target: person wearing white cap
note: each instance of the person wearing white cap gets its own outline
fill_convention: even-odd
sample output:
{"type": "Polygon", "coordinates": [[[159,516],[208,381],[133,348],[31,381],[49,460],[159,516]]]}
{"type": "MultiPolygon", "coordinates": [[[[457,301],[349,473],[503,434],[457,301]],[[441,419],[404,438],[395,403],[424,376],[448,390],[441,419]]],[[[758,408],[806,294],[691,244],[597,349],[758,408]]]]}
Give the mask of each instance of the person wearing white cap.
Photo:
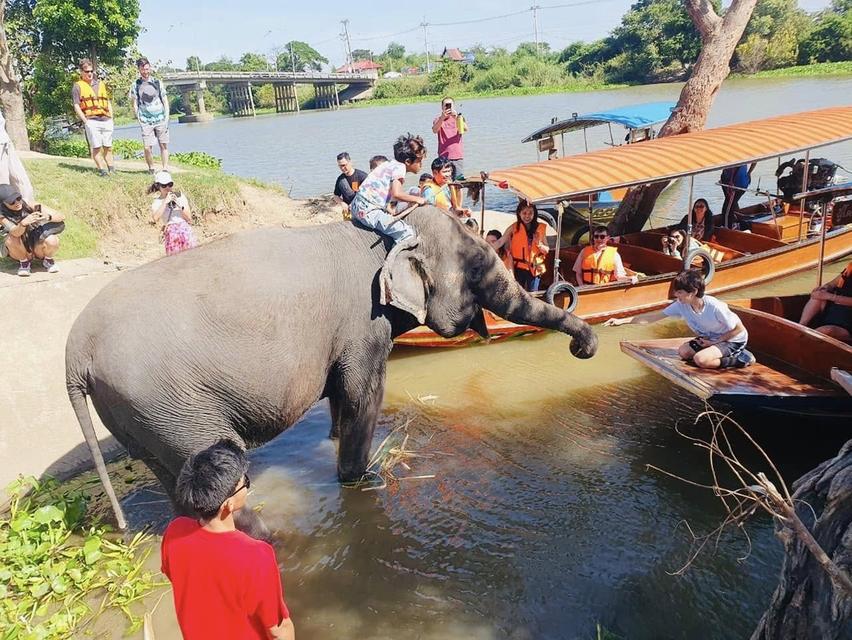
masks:
{"type": "Polygon", "coordinates": [[[191,227],[192,218],[190,206],[186,196],[173,189],[174,183],[170,173],[162,169],[155,174],[155,182],[148,188],[148,193],[158,193],[151,204],[152,218],[152,223],[160,225],[164,244],[167,256],[195,247],[197,243],[191,227]]]}

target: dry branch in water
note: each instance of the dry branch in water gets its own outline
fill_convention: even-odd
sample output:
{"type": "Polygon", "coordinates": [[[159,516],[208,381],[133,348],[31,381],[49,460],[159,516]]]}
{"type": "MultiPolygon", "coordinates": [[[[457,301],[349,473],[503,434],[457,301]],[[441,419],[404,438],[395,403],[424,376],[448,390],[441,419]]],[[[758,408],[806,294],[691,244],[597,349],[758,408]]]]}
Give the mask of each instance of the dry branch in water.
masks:
{"type": "Polygon", "coordinates": [[[686,434],[678,429],[678,433],[700,448],[708,452],[713,484],[709,485],[695,482],[649,464],[649,468],[692,485],[710,489],[721,499],[727,515],[720,525],[710,533],[702,536],[694,536],[696,544],[688,560],[675,574],[683,574],[710,540],[718,540],[724,530],[732,526],[739,528],[744,535],[748,535],[744,528],[745,520],[760,510],[765,511],[784,526],[789,527],[802,542],[827,573],[835,587],[844,591],[852,598],[852,579],[831,560],[796,513],[795,502],[779,471],[763,448],[750,436],[746,430],[728,415],[712,410],[701,412],[696,419],[696,423],[706,417],[711,424],[711,436],[707,441],[686,434]],[[734,451],[725,428],[726,424],[732,426],[750,443],[766,462],[771,472],[771,478],[764,472],[753,472],[741,462],[734,451]],[[725,470],[731,473],[739,485],[732,488],[721,486],[720,473],[725,470]]]}

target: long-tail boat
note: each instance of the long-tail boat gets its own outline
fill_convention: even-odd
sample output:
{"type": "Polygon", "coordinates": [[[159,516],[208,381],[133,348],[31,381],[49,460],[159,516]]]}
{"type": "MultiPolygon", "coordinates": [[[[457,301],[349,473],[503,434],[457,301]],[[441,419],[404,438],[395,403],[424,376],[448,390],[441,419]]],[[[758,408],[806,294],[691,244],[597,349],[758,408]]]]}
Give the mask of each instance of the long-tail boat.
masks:
{"type": "Polygon", "coordinates": [[[692,337],[620,342],[623,352],[682,388],[711,403],[721,401],[734,406],[752,409],[768,409],[812,416],[834,418],[852,418],[852,398],[841,385],[833,382],[833,377],[843,378],[831,369],[852,370],[852,346],[799,324],[802,309],[810,296],[796,296],[760,298],[730,302],[731,308],[739,317],[749,333],[748,348],[755,354],[757,362],[745,369],[700,369],[678,357],[677,348],[692,337]]]}
{"type": "MultiPolygon", "coordinates": [[[[806,160],[811,150],[852,139],[852,106],[844,106],[764,119],[653,140],[482,174],[482,180],[514,192],[518,197],[539,204],[557,201],[563,203],[603,190],[667,181],[683,177],[689,178],[690,204],[694,175],[738,165],[805,152],[806,160]]],[[[852,215],[823,216],[824,243],[811,232],[814,214],[805,197],[786,202],[778,213],[767,203],[763,221],[751,221],[751,233],[718,227],[710,244],[716,257],[708,265],[707,292],[716,295],[773,280],[852,254],[852,215]]],[[[676,274],[694,261],[692,251],[682,260],[662,253],[660,240],[665,229],[649,230],[623,236],[617,246],[625,267],[639,278],[635,284],[628,282],[575,286],[571,269],[581,246],[560,247],[563,208],[560,204],[555,245],[548,256],[542,284],[549,300],[594,324],[615,316],[631,315],[663,307],[671,297],[670,284],[676,274]]],[[[396,344],[439,347],[469,344],[477,339],[471,331],[451,340],[440,338],[423,326],[397,338],[396,344]]],[[[534,332],[532,327],[513,325],[494,317],[486,318],[489,326],[500,327],[498,338],[534,332]]]]}

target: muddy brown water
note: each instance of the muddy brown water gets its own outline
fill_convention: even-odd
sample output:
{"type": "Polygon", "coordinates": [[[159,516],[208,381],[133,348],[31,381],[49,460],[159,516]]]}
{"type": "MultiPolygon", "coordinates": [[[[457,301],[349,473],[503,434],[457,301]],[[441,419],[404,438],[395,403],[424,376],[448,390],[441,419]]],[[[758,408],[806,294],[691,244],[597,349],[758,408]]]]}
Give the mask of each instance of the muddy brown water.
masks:
{"type": "MultiPolygon", "coordinates": [[[[435,478],[403,481],[377,492],[345,489],[335,482],[335,447],[327,437],[330,416],[322,402],[285,434],[252,454],[253,502],[262,502],[266,522],[278,531],[275,546],[299,638],[474,638],[593,638],[596,623],[630,640],[748,637],[775,587],[783,555],[769,519],[759,515],[748,524],[749,539],[730,533],[704,551],[684,575],[673,575],[689,557],[692,540],[684,521],[698,534],[713,530],[725,515],[713,494],[648,469],[651,464],[701,483],[710,480],[706,455],[676,433],[675,426],[688,427],[704,405],[620,353],[619,339],[676,335],[676,323],[646,327],[599,328],[600,350],[594,359],[580,362],[568,354],[568,338],[557,333],[456,350],[393,351],[384,408],[374,441],[377,445],[395,426],[409,421],[410,448],[429,457],[413,459],[411,473],[435,478]]],[[[225,157],[225,169],[290,184],[285,177],[298,174],[295,196],[326,192],[334,177],[334,154],[344,147],[360,157],[383,151],[368,139],[385,139],[432,115],[432,104],[232,121],[174,129],[175,148],[205,150],[225,157]]],[[[494,167],[534,158],[534,151],[516,140],[554,115],[676,96],[680,87],[667,86],[565,96],[467,101],[463,111],[474,115],[468,157],[478,154],[494,167]]],[[[852,80],[844,79],[728,83],[718,99],[711,125],[847,102],[852,80]]],[[[788,482],[837,451],[846,434],[829,426],[759,414],[742,418],[779,463],[788,482]]],[[[162,527],[170,514],[143,490],[126,501],[132,522],[162,527]]],[[[799,293],[814,287],[814,271],[733,295],[799,293]]],[[[166,594],[154,617],[158,640],[180,638],[166,594]]],[[[680,218],[687,196],[681,185],[667,195],[671,203],[660,219],[680,218]]],[[[852,145],[822,154],[852,165],[852,145]]],[[[705,176],[700,188],[715,198],[717,176],[705,176]]],[[[825,270],[831,278],[842,268],[836,263],[825,270]]],[[[775,166],[761,166],[757,175],[770,175],[775,166]]]]}

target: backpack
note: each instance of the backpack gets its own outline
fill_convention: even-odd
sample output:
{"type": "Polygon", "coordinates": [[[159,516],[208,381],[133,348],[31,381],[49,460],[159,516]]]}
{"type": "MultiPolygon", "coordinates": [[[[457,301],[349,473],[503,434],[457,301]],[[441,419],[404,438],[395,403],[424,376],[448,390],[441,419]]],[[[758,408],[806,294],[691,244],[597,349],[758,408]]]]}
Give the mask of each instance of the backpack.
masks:
{"type": "MultiPolygon", "coordinates": [[[[136,104],[141,106],[141,101],[140,88],[143,80],[140,76],[135,82],[134,88],[136,96],[136,104]]],[[[165,103],[162,92],[162,88],[161,84],[159,80],[155,78],[150,78],[149,80],[156,88],[161,102],[165,103]]]]}
{"type": "MultiPolygon", "coordinates": [[[[794,158],[780,165],[774,174],[778,177],[777,185],[783,196],[783,201],[792,202],[795,194],[802,192],[805,160],[794,158]],[[789,168],[790,172],[786,173],[789,168]]],[[[823,158],[816,158],[809,161],[809,173],[807,190],[810,191],[827,187],[831,185],[838,168],[838,164],[823,158]]]]}

